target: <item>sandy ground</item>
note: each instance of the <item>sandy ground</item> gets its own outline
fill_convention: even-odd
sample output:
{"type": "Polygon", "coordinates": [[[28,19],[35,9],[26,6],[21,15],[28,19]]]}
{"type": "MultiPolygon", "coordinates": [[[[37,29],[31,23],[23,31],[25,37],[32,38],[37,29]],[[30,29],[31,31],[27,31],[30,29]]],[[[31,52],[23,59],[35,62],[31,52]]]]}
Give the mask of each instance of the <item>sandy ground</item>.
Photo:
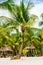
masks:
{"type": "Polygon", "coordinates": [[[10,60],[10,58],[0,58],[0,65],[43,65],[43,57],[27,57],[29,58],[25,57],[26,58],[22,57],[20,58],[22,59],[16,60],[10,60]]]}

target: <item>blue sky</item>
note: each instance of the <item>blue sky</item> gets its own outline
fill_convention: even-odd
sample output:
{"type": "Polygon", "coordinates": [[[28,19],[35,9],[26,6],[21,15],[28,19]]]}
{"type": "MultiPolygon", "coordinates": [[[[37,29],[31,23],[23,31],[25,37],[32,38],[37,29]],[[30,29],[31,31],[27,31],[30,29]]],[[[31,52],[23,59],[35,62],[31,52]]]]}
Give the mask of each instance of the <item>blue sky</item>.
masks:
{"type": "MultiPolygon", "coordinates": [[[[29,1],[33,1],[34,5],[35,4],[43,3],[43,0],[31,0],[29,1]]],[[[18,6],[20,4],[20,0],[14,0],[16,4],[17,2],[18,6]]],[[[29,0],[24,0],[25,4],[27,4],[29,0]]],[[[4,2],[8,0],[0,0],[0,2],[4,2]]]]}
{"type": "Polygon", "coordinates": [[[43,2],[43,0],[33,0],[34,3],[38,4],[43,2]]]}
{"type": "MultiPolygon", "coordinates": [[[[39,3],[43,2],[43,0],[30,0],[33,1],[35,3],[39,3]]],[[[0,0],[0,2],[7,1],[5,0],[0,0]]],[[[13,1],[18,2],[20,0],[15,0],[13,1]]],[[[28,0],[23,0],[26,2],[28,2],[28,0]]]]}
{"type": "MultiPolygon", "coordinates": [[[[38,4],[43,2],[43,0],[30,0],[33,1],[34,4],[38,4]]],[[[17,3],[19,3],[20,0],[13,0],[17,3]]],[[[24,0],[26,4],[27,3],[28,3],[29,0],[24,0]]]]}

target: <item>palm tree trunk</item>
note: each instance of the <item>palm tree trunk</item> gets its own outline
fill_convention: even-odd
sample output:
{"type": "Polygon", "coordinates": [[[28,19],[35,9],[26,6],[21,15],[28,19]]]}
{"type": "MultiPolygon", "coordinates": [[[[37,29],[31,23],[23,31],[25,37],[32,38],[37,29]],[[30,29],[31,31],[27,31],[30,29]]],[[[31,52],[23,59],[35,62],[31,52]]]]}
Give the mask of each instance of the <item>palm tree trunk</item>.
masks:
{"type": "Polygon", "coordinates": [[[41,45],[41,56],[43,56],[43,45],[41,45]]]}
{"type": "Polygon", "coordinates": [[[22,37],[21,44],[19,52],[19,56],[21,57],[23,47],[24,41],[24,33],[25,29],[24,25],[21,25],[22,37]]]}

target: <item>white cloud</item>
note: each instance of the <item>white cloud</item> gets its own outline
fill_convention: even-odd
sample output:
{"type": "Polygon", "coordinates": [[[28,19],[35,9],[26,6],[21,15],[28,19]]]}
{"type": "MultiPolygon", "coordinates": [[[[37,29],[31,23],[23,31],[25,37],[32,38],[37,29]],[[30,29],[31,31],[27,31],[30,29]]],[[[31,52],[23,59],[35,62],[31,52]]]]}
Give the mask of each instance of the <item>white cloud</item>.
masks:
{"type": "Polygon", "coordinates": [[[36,5],[31,9],[30,13],[33,14],[37,15],[40,19],[41,12],[42,14],[43,12],[43,3],[41,3],[36,5]]]}
{"type": "Polygon", "coordinates": [[[11,17],[9,12],[7,11],[9,10],[0,9],[0,16],[4,16],[11,17]]]}
{"type": "Polygon", "coordinates": [[[37,4],[41,2],[40,0],[32,0],[33,2],[33,3],[37,4]]]}

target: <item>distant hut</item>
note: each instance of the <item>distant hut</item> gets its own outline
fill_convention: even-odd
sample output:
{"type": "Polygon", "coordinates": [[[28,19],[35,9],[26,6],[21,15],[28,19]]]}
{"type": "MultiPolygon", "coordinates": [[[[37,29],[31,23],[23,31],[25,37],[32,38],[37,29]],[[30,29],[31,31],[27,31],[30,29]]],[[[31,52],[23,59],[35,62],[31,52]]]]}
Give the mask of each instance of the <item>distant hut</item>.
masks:
{"type": "Polygon", "coordinates": [[[29,56],[34,56],[35,54],[35,46],[32,44],[28,46],[24,49],[29,50],[29,53],[28,51],[26,55],[29,56]]]}
{"type": "Polygon", "coordinates": [[[3,56],[1,57],[6,57],[12,54],[13,50],[12,49],[7,47],[8,46],[3,46],[5,47],[1,47],[0,50],[0,57],[3,56]]]}

